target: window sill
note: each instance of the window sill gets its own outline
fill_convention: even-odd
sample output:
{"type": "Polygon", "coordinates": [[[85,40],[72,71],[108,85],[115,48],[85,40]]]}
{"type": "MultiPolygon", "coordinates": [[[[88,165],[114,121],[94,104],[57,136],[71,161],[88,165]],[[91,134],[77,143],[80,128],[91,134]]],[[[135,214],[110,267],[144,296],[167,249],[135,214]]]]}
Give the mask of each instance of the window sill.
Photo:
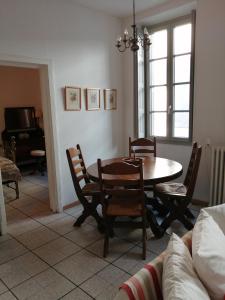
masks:
{"type": "Polygon", "coordinates": [[[187,146],[192,145],[192,139],[171,139],[159,137],[156,137],[156,142],[162,144],[180,145],[185,145],[187,146]]]}

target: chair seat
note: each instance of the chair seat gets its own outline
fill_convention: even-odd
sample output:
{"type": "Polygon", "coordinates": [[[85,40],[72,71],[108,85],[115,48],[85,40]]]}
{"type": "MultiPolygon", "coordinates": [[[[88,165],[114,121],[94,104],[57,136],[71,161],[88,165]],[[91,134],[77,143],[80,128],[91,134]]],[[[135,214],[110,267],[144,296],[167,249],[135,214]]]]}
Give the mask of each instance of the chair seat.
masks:
{"type": "Polygon", "coordinates": [[[166,182],[168,183],[163,183],[155,185],[155,190],[157,193],[169,195],[184,196],[186,196],[187,189],[182,183],[166,182]]]}
{"type": "Polygon", "coordinates": [[[32,150],[30,153],[31,156],[36,157],[41,157],[45,156],[45,151],[43,150],[32,150]]]}
{"type": "Polygon", "coordinates": [[[106,215],[111,216],[141,216],[142,214],[142,206],[139,200],[135,201],[134,199],[125,199],[115,198],[114,200],[113,198],[109,200],[109,203],[106,209],[106,215]]]}
{"type": "Polygon", "coordinates": [[[90,196],[94,194],[99,194],[100,192],[100,188],[98,183],[87,183],[82,189],[82,194],[85,196],[90,196]]]}

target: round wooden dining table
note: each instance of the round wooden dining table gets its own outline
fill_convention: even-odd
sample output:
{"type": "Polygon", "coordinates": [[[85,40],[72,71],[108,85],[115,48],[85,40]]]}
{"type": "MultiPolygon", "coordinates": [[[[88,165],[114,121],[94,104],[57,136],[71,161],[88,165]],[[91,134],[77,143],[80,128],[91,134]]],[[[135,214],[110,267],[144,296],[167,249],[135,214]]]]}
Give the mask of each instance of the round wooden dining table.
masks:
{"type": "MultiPolygon", "coordinates": [[[[161,183],[175,179],[182,175],[183,169],[181,164],[175,161],[163,158],[157,157],[149,157],[145,156],[147,157],[142,157],[143,167],[143,177],[145,185],[153,185],[159,183],[161,183]]],[[[155,237],[159,238],[164,235],[165,230],[158,224],[157,220],[153,211],[154,209],[158,210],[159,206],[158,205],[157,199],[146,197],[147,215],[147,219],[150,227],[155,237]]],[[[87,172],[90,178],[94,181],[98,181],[99,178],[98,173],[98,167],[96,162],[87,168],[87,172]]],[[[126,157],[117,158],[102,160],[102,164],[103,166],[111,163],[121,161],[125,161],[130,162],[130,159],[126,157]]]]}
{"type": "MultiPolygon", "coordinates": [[[[145,156],[147,157],[141,157],[143,164],[143,176],[145,185],[149,185],[153,184],[160,183],[172,180],[182,175],[183,169],[181,164],[175,161],[163,158],[157,157],[149,157],[145,156]]],[[[93,181],[98,181],[98,170],[97,163],[93,164],[87,168],[87,172],[90,177],[93,181]]],[[[115,162],[121,161],[125,161],[129,162],[129,158],[123,157],[119,157],[121,158],[116,158],[104,160],[102,160],[102,164],[103,166],[115,162]]]]}

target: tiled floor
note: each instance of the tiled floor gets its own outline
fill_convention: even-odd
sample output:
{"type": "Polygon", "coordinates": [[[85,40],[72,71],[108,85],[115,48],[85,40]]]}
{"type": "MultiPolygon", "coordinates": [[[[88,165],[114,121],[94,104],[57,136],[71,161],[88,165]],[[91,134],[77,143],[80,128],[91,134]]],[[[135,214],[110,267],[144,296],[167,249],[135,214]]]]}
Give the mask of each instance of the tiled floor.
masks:
{"type": "MultiPolygon", "coordinates": [[[[95,222],[91,217],[79,228],[73,227],[73,223],[82,210],[80,206],[69,209],[63,213],[53,214],[49,208],[48,199],[47,178],[39,176],[27,176],[20,182],[20,199],[12,201],[16,193],[4,187],[9,234],[0,238],[0,300],[27,299],[36,299],[43,300],[47,299],[82,300],[96,299],[101,300],[108,300],[113,299],[118,290],[118,286],[141,268],[146,263],[156,257],[167,245],[169,238],[169,234],[165,234],[163,238],[156,240],[148,229],[147,258],[144,262],[141,258],[141,247],[140,238],[142,233],[138,230],[122,230],[116,231],[116,238],[110,240],[110,251],[108,257],[103,259],[102,255],[103,247],[103,236],[97,231],[95,222]]],[[[172,230],[181,235],[186,231],[178,223],[174,223],[172,230]]],[[[199,207],[192,207],[192,210],[197,217],[199,211],[199,207]]]]}

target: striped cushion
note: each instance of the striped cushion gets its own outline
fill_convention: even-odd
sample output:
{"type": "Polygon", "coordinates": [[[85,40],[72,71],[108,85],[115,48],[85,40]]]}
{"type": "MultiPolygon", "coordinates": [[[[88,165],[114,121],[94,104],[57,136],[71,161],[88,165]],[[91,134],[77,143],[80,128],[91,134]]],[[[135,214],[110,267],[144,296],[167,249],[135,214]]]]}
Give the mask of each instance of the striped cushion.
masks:
{"type": "MultiPolygon", "coordinates": [[[[133,276],[124,283],[120,288],[125,291],[127,295],[129,300],[163,300],[162,291],[162,277],[163,261],[165,256],[165,252],[161,254],[151,262],[146,265],[133,276]]],[[[192,232],[188,232],[182,239],[187,246],[191,253],[191,240],[192,232]]]]}

